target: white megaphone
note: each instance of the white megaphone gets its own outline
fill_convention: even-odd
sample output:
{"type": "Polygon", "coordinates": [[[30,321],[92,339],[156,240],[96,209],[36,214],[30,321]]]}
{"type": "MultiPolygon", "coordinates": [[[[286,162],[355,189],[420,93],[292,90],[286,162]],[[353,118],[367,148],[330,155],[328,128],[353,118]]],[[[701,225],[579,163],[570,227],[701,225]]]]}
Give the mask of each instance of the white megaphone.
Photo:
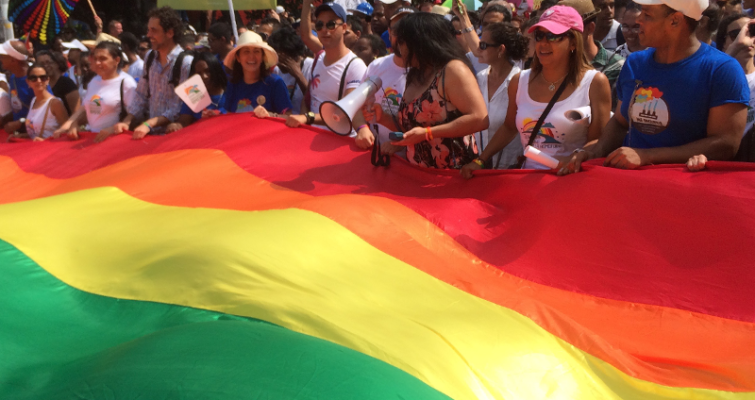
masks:
{"type": "Polygon", "coordinates": [[[366,101],[371,98],[382,86],[382,80],[378,77],[371,77],[345,97],[337,102],[327,101],[321,103],[319,111],[322,118],[328,128],[336,134],[346,136],[350,134],[352,130],[352,120],[357,111],[362,108],[366,101]]]}

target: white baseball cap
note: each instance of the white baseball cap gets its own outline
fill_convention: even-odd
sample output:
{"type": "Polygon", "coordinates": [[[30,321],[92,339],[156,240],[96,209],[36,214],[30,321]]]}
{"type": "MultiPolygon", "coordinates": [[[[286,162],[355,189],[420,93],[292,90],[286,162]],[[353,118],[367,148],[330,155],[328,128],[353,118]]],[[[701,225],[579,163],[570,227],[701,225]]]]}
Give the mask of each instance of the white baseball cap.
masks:
{"type": "Polygon", "coordinates": [[[702,18],[702,13],[709,5],[709,0],[633,0],[637,3],[643,5],[666,5],[671,8],[682,13],[686,16],[698,21],[702,18]]]}
{"type": "Polygon", "coordinates": [[[396,2],[400,0],[378,0],[382,3],[387,5],[396,3],[396,2]]]}
{"type": "Polygon", "coordinates": [[[17,60],[24,61],[29,58],[15,49],[11,44],[11,40],[8,40],[0,45],[0,55],[6,55],[11,57],[17,60]]]}

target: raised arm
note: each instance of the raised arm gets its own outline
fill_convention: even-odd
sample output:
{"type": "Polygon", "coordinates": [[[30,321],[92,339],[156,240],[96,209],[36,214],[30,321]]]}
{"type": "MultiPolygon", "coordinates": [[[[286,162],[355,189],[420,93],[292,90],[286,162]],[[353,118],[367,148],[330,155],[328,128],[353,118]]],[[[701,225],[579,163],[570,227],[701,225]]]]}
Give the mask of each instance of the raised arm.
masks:
{"type": "Polygon", "coordinates": [[[452,12],[459,17],[461,30],[467,46],[465,50],[466,52],[471,51],[473,52],[478,49],[480,40],[469,18],[466,6],[459,0],[454,0],[453,3],[452,12]]]}
{"type": "Polygon", "coordinates": [[[315,54],[322,50],[322,45],[318,38],[312,33],[312,29],[311,16],[312,10],[311,8],[312,0],[303,0],[300,26],[300,36],[307,47],[315,54]]]}

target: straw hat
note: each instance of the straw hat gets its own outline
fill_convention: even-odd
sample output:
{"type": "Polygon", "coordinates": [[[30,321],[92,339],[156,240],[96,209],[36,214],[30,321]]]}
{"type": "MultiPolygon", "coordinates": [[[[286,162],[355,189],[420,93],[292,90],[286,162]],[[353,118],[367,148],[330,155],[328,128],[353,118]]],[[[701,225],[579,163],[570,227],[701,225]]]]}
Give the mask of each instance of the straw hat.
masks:
{"type": "Polygon", "coordinates": [[[251,31],[247,31],[239,36],[239,40],[237,46],[229,52],[224,61],[225,66],[232,69],[237,51],[244,47],[256,47],[262,49],[264,53],[265,66],[268,68],[273,68],[278,62],[278,57],[276,51],[265,42],[262,39],[257,33],[251,31]]]}
{"type": "Polygon", "coordinates": [[[85,40],[80,42],[91,51],[101,42],[112,42],[117,44],[120,46],[121,43],[120,40],[108,34],[104,33],[100,33],[95,40],[85,40]]]}

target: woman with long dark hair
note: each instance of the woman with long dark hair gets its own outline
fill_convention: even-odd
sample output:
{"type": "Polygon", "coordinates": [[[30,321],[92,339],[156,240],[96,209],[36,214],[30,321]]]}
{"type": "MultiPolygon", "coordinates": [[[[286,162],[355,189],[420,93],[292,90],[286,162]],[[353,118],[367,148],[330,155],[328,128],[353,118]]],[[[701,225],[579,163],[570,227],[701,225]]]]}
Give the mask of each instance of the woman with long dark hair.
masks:
{"type": "MultiPolygon", "coordinates": [[[[537,135],[532,146],[560,161],[559,169],[570,160],[572,152],[579,151],[596,143],[610,116],[611,99],[610,86],[605,75],[594,70],[585,57],[582,37],[583,23],[580,14],[573,8],[566,6],[554,6],[545,11],[538,22],[528,30],[535,35],[536,50],[531,69],[522,72],[513,78],[509,86],[509,106],[505,122],[497,131],[480,156],[462,168],[462,176],[472,178],[472,171],[484,168],[493,157],[519,135],[523,146],[527,145],[532,134],[537,135]],[[565,88],[546,117],[538,132],[532,132],[549,104],[563,82],[565,88]],[[579,111],[580,117],[575,120],[573,111],[579,111]]],[[[524,169],[549,169],[544,165],[527,159],[524,169]]]]}
{"type": "Polygon", "coordinates": [[[121,70],[122,62],[122,52],[120,46],[113,42],[104,41],[98,44],[92,52],[91,58],[97,75],[91,81],[86,84],[87,89],[82,99],[81,107],[61,126],[59,132],[66,132],[70,139],[77,139],[79,127],[86,124],[89,131],[99,133],[95,138],[96,142],[102,141],[114,133],[113,127],[125,117],[128,106],[133,100],[137,85],[133,78],[121,70]]]}
{"type": "Polygon", "coordinates": [[[227,86],[223,108],[229,112],[254,112],[257,117],[266,117],[270,112],[279,114],[290,113],[292,109],[290,97],[285,83],[279,76],[270,74],[270,70],[278,63],[278,57],[276,51],[261,39],[259,35],[248,30],[240,36],[238,45],[227,55],[224,62],[225,66],[233,70],[231,81],[227,86]]]}
{"type": "Polygon", "coordinates": [[[211,103],[205,110],[195,113],[185,103],[182,107],[177,122],[169,124],[166,129],[168,133],[176,131],[190,125],[194,122],[210,112],[214,114],[224,112],[222,106],[225,101],[224,95],[227,84],[227,76],[222,66],[215,55],[208,52],[195,54],[190,71],[189,76],[196,74],[200,76],[210,96],[211,103]]]}
{"type": "Polygon", "coordinates": [[[470,64],[464,52],[455,39],[452,26],[441,16],[428,13],[416,13],[405,16],[396,26],[396,52],[402,56],[408,68],[405,89],[398,112],[398,127],[391,117],[382,113],[378,107],[373,109],[376,114],[368,111],[365,115],[368,121],[375,115],[380,123],[390,129],[403,131],[403,140],[382,145],[382,150],[387,153],[393,153],[405,146],[407,150],[407,158],[410,163],[425,167],[445,169],[458,169],[476,157],[477,151],[474,134],[488,127],[487,111],[470,64]]]}

